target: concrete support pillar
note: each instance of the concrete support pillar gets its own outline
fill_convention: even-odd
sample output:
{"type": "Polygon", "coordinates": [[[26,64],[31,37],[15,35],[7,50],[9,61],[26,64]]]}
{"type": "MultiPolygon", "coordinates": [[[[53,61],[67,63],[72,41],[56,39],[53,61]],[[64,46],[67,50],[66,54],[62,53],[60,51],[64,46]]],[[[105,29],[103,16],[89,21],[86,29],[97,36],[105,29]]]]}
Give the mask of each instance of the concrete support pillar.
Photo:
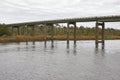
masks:
{"type": "Polygon", "coordinates": [[[53,49],[54,45],[54,25],[52,23],[51,28],[51,46],[53,49]]]}
{"type": "Polygon", "coordinates": [[[46,49],[47,39],[47,25],[46,25],[42,28],[44,28],[44,43],[46,49]]]}
{"type": "Polygon", "coordinates": [[[14,27],[12,25],[11,30],[12,28],[12,37],[14,34],[14,27]]]}
{"type": "Polygon", "coordinates": [[[27,37],[28,35],[28,26],[26,24],[25,28],[26,26],[25,30],[26,29],[25,31],[27,32],[25,33],[27,37]]]}
{"type": "Polygon", "coordinates": [[[97,49],[98,47],[98,21],[96,21],[96,25],[95,32],[95,45],[97,49]]]}
{"type": "Polygon", "coordinates": [[[17,35],[20,35],[20,26],[17,26],[17,35]]]}
{"type": "Polygon", "coordinates": [[[35,38],[34,40],[35,34],[35,26],[33,24],[32,29],[32,33],[33,41],[33,45],[35,45],[35,38]]]}
{"type": "Polygon", "coordinates": [[[74,47],[76,47],[76,31],[77,25],[76,27],[76,22],[71,22],[67,23],[67,46],[69,49],[69,38],[70,32],[69,27],[71,24],[74,25],[74,36],[73,34],[74,40],[74,47]]]}
{"type": "Polygon", "coordinates": [[[32,29],[32,36],[35,36],[35,26],[33,24],[32,29]]]}
{"type": "Polygon", "coordinates": [[[25,32],[26,38],[26,45],[28,45],[28,40],[27,35],[28,37],[28,26],[26,24],[25,29],[26,34],[25,32]]]}
{"type": "Polygon", "coordinates": [[[96,21],[96,32],[95,36],[96,34],[95,38],[95,42],[96,48],[98,48],[98,44],[101,43],[102,43],[102,49],[104,49],[105,43],[105,23],[104,22],[100,22],[96,21]],[[98,30],[99,26],[102,26],[101,36],[101,40],[98,39],[99,34],[98,36],[98,30]]]}
{"type": "Polygon", "coordinates": [[[26,27],[24,25],[23,30],[23,35],[27,34],[26,33],[26,27]]]}
{"type": "Polygon", "coordinates": [[[104,49],[105,43],[105,23],[103,21],[102,28],[102,49],[104,49]]]}
{"type": "Polygon", "coordinates": [[[74,23],[74,45],[76,48],[76,23],[74,23]]]}
{"type": "Polygon", "coordinates": [[[67,23],[67,48],[69,48],[69,36],[70,32],[69,27],[69,23],[67,23]]]}

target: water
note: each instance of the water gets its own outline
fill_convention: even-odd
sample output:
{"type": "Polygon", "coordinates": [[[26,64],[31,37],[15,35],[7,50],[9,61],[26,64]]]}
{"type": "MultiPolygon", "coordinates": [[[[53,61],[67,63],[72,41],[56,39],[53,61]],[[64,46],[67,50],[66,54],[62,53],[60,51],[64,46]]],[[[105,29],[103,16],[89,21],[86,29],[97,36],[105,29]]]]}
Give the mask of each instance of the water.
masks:
{"type": "Polygon", "coordinates": [[[66,47],[66,41],[55,41],[55,47],[53,48],[51,48],[51,42],[48,42],[46,48],[44,48],[44,42],[36,42],[36,45],[32,45],[31,41],[30,43],[29,41],[29,45],[25,45],[27,44],[23,42],[18,44],[19,43],[0,44],[0,80],[120,80],[120,40],[107,40],[106,43],[105,49],[103,51],[100,47],[97,51],[95,48],[94,41],[77,41],[77,46],[75,49],[73,46],[73,41],[70,41],[70,47],[68,50],[66,47]]]}

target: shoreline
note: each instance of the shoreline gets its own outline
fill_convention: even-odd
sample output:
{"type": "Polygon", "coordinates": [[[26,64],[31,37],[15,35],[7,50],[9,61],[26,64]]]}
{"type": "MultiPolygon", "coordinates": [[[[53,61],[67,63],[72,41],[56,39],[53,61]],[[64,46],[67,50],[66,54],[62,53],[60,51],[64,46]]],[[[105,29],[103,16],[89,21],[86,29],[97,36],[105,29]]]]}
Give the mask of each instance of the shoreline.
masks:
{"type": "MultiPolygon", "coordinates": [[[[19,42],[31,42],[42,41],[46,40],[44,38],[44,36],[33,36],[35,37],[31,36],[14,36],[12,37],[0,37],[0,43],[6,43],[19,42]]],[[[76,41],[81,40],[95,40],[95,37],[93,36],[80,36],[82,37],[78,36],[80,37],[77,36],[76,41]]],[[[63,41],[67,40],[66,36],[55,36],[54,39],[55,40],[63,41]]],[[[120,40],[120,36],[112,36],[110,37],[105,37],[105,40],[120,40]]],[[[51,37],[49,36],[47,36],[47,41],[50,41],[51,39],[51,37]]],[[[71,35],[69,40],[74,40],[73,35],[72,37],[71,35]]],[[[99,38],[100,40],[100,37],[99,38]]]]}

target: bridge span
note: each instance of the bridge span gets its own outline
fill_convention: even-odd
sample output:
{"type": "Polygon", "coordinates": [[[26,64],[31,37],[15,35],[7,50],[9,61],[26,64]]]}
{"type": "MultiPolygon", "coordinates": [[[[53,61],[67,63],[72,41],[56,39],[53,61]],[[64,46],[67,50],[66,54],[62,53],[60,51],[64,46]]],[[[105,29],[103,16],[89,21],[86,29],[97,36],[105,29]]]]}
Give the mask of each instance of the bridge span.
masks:
{"type": "Polygon", "coordinates": [[[33,30],[33,35],[34,33],[34,27],[37,25],[42,25],[44,29],[44,33],[45,37],[44,38],[45,42],[45,46],[46,46],[47,36],[47,26],[51,26],[51,37],[52,47],[54,47],[54,29],[53,31],[54,27],[54,24],[65,23],[67,23],[67,47],[69,47],[69,32],[70,34],[69,26],[72,25],[74,26],[74,46],[76,46],[76,26],[77,28],[76,23],[79,22],[96,22],[95,26],[96,30],[95,37],[95,42],[96,48],[98,48],[98,44],[101,43],[102,43],[102,49],[104,49],[105,41],[105,22],[120,22],[120,15],[115,15],[117,16],[102,16],[96,17],[98,16],[94,17],[90,17],[74,18],[65,19],[51,20],[39,21],[29,22],[15,23],[9,24],[5,24],[5,26],[14,28],[17,28],[18,32],[19,35],[19,29],[21,26],[25,26],[29,27],[28,26],[32,28],[33,30]],[[98,38],[98,28],[100,27],[102,28],[102,32],[101,35],[102,37],[100,41],[98,38]]]}

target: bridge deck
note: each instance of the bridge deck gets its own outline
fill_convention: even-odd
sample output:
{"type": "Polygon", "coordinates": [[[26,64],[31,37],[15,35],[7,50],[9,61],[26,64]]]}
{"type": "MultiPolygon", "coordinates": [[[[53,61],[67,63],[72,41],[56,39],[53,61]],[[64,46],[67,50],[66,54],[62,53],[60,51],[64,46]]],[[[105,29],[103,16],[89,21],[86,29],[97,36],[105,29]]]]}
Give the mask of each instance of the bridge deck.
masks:
{"type": "Polygon", "coordinates": [[[30,22],[16,23],[10,24],[6,24],[6,26],[18,26],[29,25],[33,25],[46,24],[51,24],[52,23],[53,24],[58,23],[62,23],[75,22],[91,22],[95,21],[106,22],[119,22],[120,20],[120,15],[118,16],[107,16],[93,17],[89,17],[77,18],[63,19],[53,20],[39,21],[30,22]]]}

